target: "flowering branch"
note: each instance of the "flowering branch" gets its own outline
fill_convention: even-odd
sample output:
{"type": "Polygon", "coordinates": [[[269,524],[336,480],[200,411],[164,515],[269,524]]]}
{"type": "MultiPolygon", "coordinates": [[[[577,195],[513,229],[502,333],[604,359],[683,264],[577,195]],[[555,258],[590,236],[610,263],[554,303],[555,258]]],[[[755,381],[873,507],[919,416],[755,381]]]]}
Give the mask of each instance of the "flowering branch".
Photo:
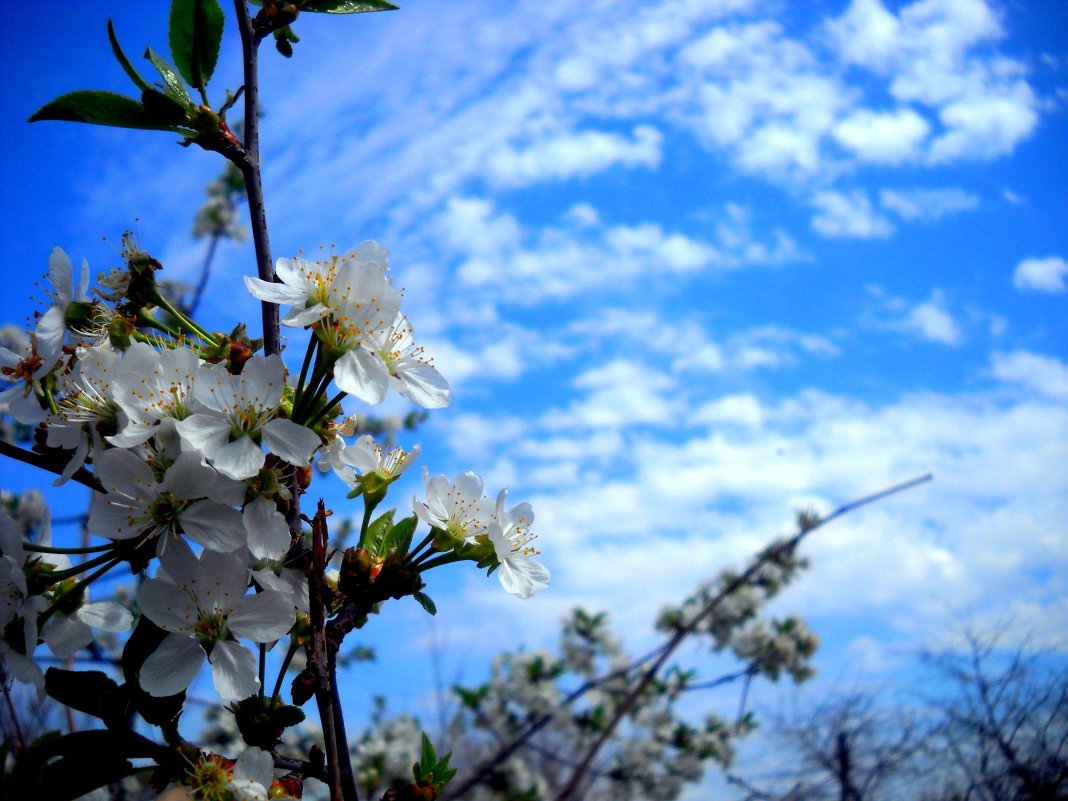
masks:
{"type": "Polygon", "coordinates": [[[799,530],[794,536],[767,549],[741,574],[725,584],[722,588],[690,622],[680,626],[657,658],[618,706],[613,716],[581,759],[564,788],[557,796],[557,801],[567,801],[573,798],[599,752],[611,737],[622,720],[634,707],[644,692],[679,645],[697,630],[701,623],[710,617],[725,599],[753,580],[764,566],[789,559],[803,540],[811,533],[838,518],[861,507],[930,481],[933,475],[927,474],[843,505],[826,518],[802,521],[799,530]]]}

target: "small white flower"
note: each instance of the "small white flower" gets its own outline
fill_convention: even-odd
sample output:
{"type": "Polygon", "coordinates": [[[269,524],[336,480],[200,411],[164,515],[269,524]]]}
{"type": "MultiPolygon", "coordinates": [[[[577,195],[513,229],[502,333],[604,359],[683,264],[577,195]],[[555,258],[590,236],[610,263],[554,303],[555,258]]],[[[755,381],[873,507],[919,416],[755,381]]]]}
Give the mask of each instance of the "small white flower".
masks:
{"type": "Polygon", "coordinates": [[[363,435],[351,445],[344,444],[327,458],[327,465],[353,490],[358,488],[373,495],[383,490],[391,483],[397,480],[414,461],[421,451],[421,446],[416,444],[410,452],[398,447],[394,448],[384,455],[382,447],[369,435],[363,435]]]}
{"type": "Polygon", "coordinates": [[[266,460],[260,442],[282,459],[296,466],[308,466],[314,452],[320,445],[320,437],[309,429],[290,420],[276,417],[285,387],[285,367],[279,355],[250,358],[239,375],[232,375],[221,365],[202,366],[197,378],[196,397],[209,411],[196,413],[175,424],[184,444],[201,452],[222,473],[238,481],[257,475],[266,460]]]}
{"type": "Polygon", "coordinates": [[[173,695],[187,688],[199,671],[206,657],[210,663],[216,690],[224,701],[239,700],[252,695],[259,687],[255,656],[234,639],[240,637],[263,643],[272,643],[287,633],[294,622],[293,605],[279,593],[268,590],[247,596],[248,571],[240,557],[206,550],[197,558],[185,543],[180,541],[173,544],[162,557],[157,577],[145,582],[138,591],[137,602],[143,613],[154,623],[169,633],[157,649],[142,665],[139,678],[141,687],[153,697],[173,695]]]}
{"type": "Polygon", "coordinates": [[[36,329],[38,348],[45,361],[54,363],[61,353],[66,331],[66,322],[68,309],[73,302],[89,303],[90,299],[86,293],[88,286],[89,275],[87,263],[83,260],[77,289],[73,284],[73,270],[69,257],[60,247],[54,247],[50,255],[48,278],[53,287],[53,304],[39,320],[36,329]]]}
{"type": "Polygon", "coordinates": [[[76,651],[89,645],[93,640],[92,628],[114,633],[128,631],[132,625],[133,617],[129,610],[116,602],[109,601],[90,603],[83,603],[72,613],[56,613],[50,617],[39,634],[56,657],[65,658],[76,651]]]}
{"type": "Polygon", "coordinates": [[[499,580],[506,591],[521,598],[528,598],[536,591],[549,586],[551,576],[546,567],[530,558],[541,554],[529,544],[535,538],[530,529],[534,516],[530,503],[525,502],[505,510],[507,490],[503,488],[498,496],[495,515],[489,526],[488,535],[500,564],[498,571],[499,580]]]}
{"type": "Polygon", "coordinates": [[[426,502],[413,501],[413,508],[418,518],[432,527],[445,531],[456,540],[474,542],[476,537],[487,535],[493,512],[490,501],[483,496],[483,479],[471,471],[460,474],[452,484],[444,475],[431,478],[425,466],[423,472],[427,496],[426,502]]]}
{"type": "Polygon", "coordinates": [[[111,539],[129,539],[144,535],[162,535],[157,550],[164,551],[168,541],[184,534],[209,550],[232,552],[245,544],[245,533],[240,512],[231,507],[242,502],[244,487],[221,476],[194,452],[182,453],[167,470],[161,481],[157,481],[149,465],[134,453],[123,449],[110,449],[101,454],[96,462],[96,473],[107,493],[93,495],[88,526],[92,531],[111,539]]]}
{"type": "Polygon", "coordinates": [[[267,801],[270,788],[274,780],[274,763],[271,754],[257,747],[252,747],[247,749],[239,756],[234,765],[232,778],[227,787],[233,795],[234,801],[267,801]]]}
{"type": "Polygon", "coordinates": [[[184,419],[199,408],[194,399],[194,388],[198,365],[197,355],[189,348],[177,348],[158,351],[147,344],[138,342],[132,344],[126,352],[117,371],[114,389],[115,400],[129,418],[129,423],[116,435],[108,437],[108,441],[117,446],[127,448],[141,444],[155,434],[163,421],[175,421],[184,419]]]}
{"type": "Polygon", "coordinates": [[[277,509],[273,501],[261,496],[249,503],[243,511],[242,520],[247,534],[248,548],[253,557],[252,576],[261,587],[279,592],[288,598],[295,607],[307,614],[310,608],[307,577],[304,571],[284,566],[284,560],[290,549],[292,542],[290,531],[284,517],[277,509]]]}
{"type": "Polygon", "coordinates": [[[423,408],[442,408],[450,404],[450,392],[448,383],[433,365],[432,360],[425,357],[423,348],[416,346],[412,337],[412,328],[405,315],[399,313],[388,328],[369,333],[361,347],[378,358],[386,369],[369,371],[366,380],[377,384],[373,392],[385,396],[388,385],[404,397],[423,408]]]}

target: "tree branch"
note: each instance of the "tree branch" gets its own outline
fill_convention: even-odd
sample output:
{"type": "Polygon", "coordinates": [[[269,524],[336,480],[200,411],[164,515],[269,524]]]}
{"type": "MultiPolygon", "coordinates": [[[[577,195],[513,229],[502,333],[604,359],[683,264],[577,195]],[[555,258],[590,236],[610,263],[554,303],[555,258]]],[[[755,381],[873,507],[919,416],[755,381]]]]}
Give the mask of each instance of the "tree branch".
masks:
{"type": "MultiPolygon", "coordinates": [[[[244,177],[253,239],[256,255],[258,278],[273,283],[275,277],[270,250],[260,169],[258,122],[258,49],[259,41],[254,32],[246,0],[235,0],[235,7],[242,44],[244,68],[244,153],[238,164],[244,177]]],[[[280,332],[279,309],[277,304],[261,301],[264,349],[266,355],[280,353],[280,332]]]]}

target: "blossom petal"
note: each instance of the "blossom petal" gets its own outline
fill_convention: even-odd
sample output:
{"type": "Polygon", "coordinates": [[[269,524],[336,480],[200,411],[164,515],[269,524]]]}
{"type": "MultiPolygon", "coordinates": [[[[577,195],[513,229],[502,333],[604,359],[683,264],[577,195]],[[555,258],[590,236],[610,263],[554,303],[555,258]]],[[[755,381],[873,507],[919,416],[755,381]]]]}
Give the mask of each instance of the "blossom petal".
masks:
{"type": "Polygon", "coordinates": [[[176,422],[175,426],[181,438],[183,446],[194,450],[210,459],[227,444],[231,428],[229,420],[225,417],[217,414],[205,413],[196,413],[183,420],[176,422]]]}
{"type": "Polygon", "coordinates": [[[218,471],[224,475],[236,480],[244,480],[257,474],[265,462],[265,456],[260,447],[247,436],[243,436],[226,444],[215,453],[213,460],[214,465],[218,471]]]}
{"type": "Polygon", "coordinates": [[[435,367],[421,362],[414,362],[399,370],[397,376],[397,392],[419,406],[429,409],[447,407],[450,402],[450,391],[448,383],[435,367]]]}
{"type": "Polygon", "coordinates": [[[312,456],[321,443],[320,436],[305,426],[283,418],[275,418],[261,427],[263,442],[270,451],[291,464],[299,466],[308,466],[312,456]]]}
{"type": "Polygon", "coordinates": [[[75,615],[58,614],[50,618],[41,632],[41,636],[56,657],[63,659],[92,642],[93,636],[90,627],[75,615]]]}
{"type": "Polygon", "coordinates": [[[241,513],[234,508],[209,500],[201,500],[195,502],[184,511],[179,518],[183,531],[192,539],[210,550],[222,552],[231,552],[243,546],[246,541],[246,533],[242,524],[241,513]]]}
{"type": "Polygon", "coordinates": [[[74,298],[73,281],[73,267],[68,255],[58,246],[51,251],[49,258],[48,279],[52,284],[59,299],[65,303],[69,303],[74,298]]]}
{"type": "Polygon", "coordinates": [[[307,297],[306,293],[287,285],[283,283],[267,282],[261,279],[248,276],[244,276],[244,282],[249,292],[257,299],[270,303],[290,305],[303,304],[307,297]]]}
{"type": "Polygon", "coordinates": [[[288,551],[292,540],[286,520],[271,500],[261,496],[247,505],[242,514],[242,521],[247,537],[248,548],[256,559],[268,559],[278,561],[282,559],[288,551]]]}
{"type": "Polygon", "coordinates": [[[199,453],[188,451],[182,453],[168,469],[161,484],[162,489],[171,491],[179,498],[184,499],[201,498],[209,495],[212,483],[217,479],[217,473],[203,462],[203,458],[199,453]]]}
{"type": "Polygon", "coordinates": [[[141,423],[130,420],[119,433],[105,437],[108,442],[120,448],[130,448],[142,444],[154,434],[158,428],[158,423],[141,423]]]}
{"type": "Polygon", "coordinates": [[[387,392],[390,378],[388,368],[378,356],[359,347],[342,355],[335,365],[335,382],[338,388],[370,404],[380,403],[384,399],[387,392]]]}
{"type": "Polygon", "coordinates": [[[215,689],[223,701],[232,701],[244,699],[254,694],[260,688],[255,658],[248,649],[236,642],[227,641],[215,644],[209,659],[211,664],[215,689]]]}
{"type": "Polygon", "coordinates": [[[205,653],[194,637],[178,634],[170,634],[165,638],[157,649],[145,661],[141,667],[139,675],[139,681],[141,688],[150,695],[156,697],[164,697],[177,694],[187,689],[197,675],[204,661],[205,653]]]}
{"type": "Polygon", "coordinates": [[[83,604],[76,613],[81,620],[93,628],[115,633],[123,632],[129,630],[133,621],[133,617],[130,611],[117,602],[108,601],[83,604]]]}
{"type": "Polygon", "coordinates": [[[529,558],[518,557],[513,559],[507,559],[502,562],[498,571],[498,575],[502,586],[506,591],[523,599],[529,598],[536,590],[543,589],[549,586],[551,577],[547,568],[529,558]]]}
{"type": "Polygon", "coordinates": [[[139,589],[137,595],[137,603],[143,614],[159,627],[169,632],[189,634],[193,632],[197,617],[197,611],[188,594],[178,586],[162,578],[147,580],[139,589]]]}
{"type": "Polygon", "coordinates": [[[281,593],[272,591],[265,591],[260,593],[244,596],[234,606],[234,610],[228,619],[228,626],[235,636],[263,643],[271,643],[283,636],[290,630],[294,621],[293,603],[281,593]]]}

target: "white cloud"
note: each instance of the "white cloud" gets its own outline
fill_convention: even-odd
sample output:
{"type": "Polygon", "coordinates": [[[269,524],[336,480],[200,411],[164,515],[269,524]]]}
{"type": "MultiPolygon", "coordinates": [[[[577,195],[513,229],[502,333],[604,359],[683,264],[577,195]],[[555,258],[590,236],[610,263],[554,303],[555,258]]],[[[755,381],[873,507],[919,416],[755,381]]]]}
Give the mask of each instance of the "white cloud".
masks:
{"type": "Polygon", "coordinates": [[[929,298],[913,307],[905,318],[893,326],[901,330],[910,332],[924,340],[950,346],[958,346],[963,340],[963,332],[955,319],[946,307],[944,294],[936,289],[929,298]]]}
{"type": "Polygon", "coordinates": [[[889,221],[878,213],[865,192],[861,190],[853,190],[847,194],[839,191],[825,191],[817,193],[811,202],[819,212],[812,220],[812,228],[822,235],[831,238],[887,238],[894,230],[889,221]]]}
{"type": "Polygon", "coordinates": [[[905,108],[887,113],[882,113],[861,109],[853,113],[835,125],[832,133],[836,141],[849,150],[860,160],[880,164],[897,164],[915,159],[920,151],[920,146],[929,133],[930,127],[926,120],[912,109],[905,108]]]}
{"type": "Polygon", "coordinates": [[[1061,294],[1068,290],[1066,283],[1068,276],[1068,263],[1063,258],[1055,256],[1040,258],[1031,257],[1021,260],[1016,266],[1013,276],[1013,284],[1015,288],[1024,291],[1031,291],[1054,294],[1061,294]]]}
{"type": "Polygon", "coordinates": [[[1008,353],[1002,352],[994,353],[991,360],[992,375],[998,380],[1018,385],[1053,399],[1068,400],[1068,366],[1054,358],[1037,354],[1024,350],[1016,350],[1008,353]]]}
{"type": "Polygon", "coordinates": [[[659,166],[662,156],[662,136],[654,127],[638,126],[633,130],[633,140],[619,134],[594,131],[567,133],[543,139],[522,150],[507,148],[494,152],[489,160],[488,169],[490,181],[503,186],[520,186],[554,180],[588,176],[616,165],[655,168],[659,166]]]}
{"type": "Polygon", "coordinates": [[[1038,123],[1037,104],[1031,88],[1021,80],[997,96],[988,92],[978,96],[970,96],[944,106],[939,115],[946,130],[931,143],[930,160],[935,164],[950,162],[964,158],[991,159],[1011,153],[1017,144],[1030,136],[1038,123]]]}
{"type": "Polygon", "coordinates": [[[976,209],[981,201],[977,195],[958,188],[949,189],[916,189],[903,191],[886,189],[880,190],[879,197],[881,206],[908,221],[933,221],[962,212],[976,209]]]}

